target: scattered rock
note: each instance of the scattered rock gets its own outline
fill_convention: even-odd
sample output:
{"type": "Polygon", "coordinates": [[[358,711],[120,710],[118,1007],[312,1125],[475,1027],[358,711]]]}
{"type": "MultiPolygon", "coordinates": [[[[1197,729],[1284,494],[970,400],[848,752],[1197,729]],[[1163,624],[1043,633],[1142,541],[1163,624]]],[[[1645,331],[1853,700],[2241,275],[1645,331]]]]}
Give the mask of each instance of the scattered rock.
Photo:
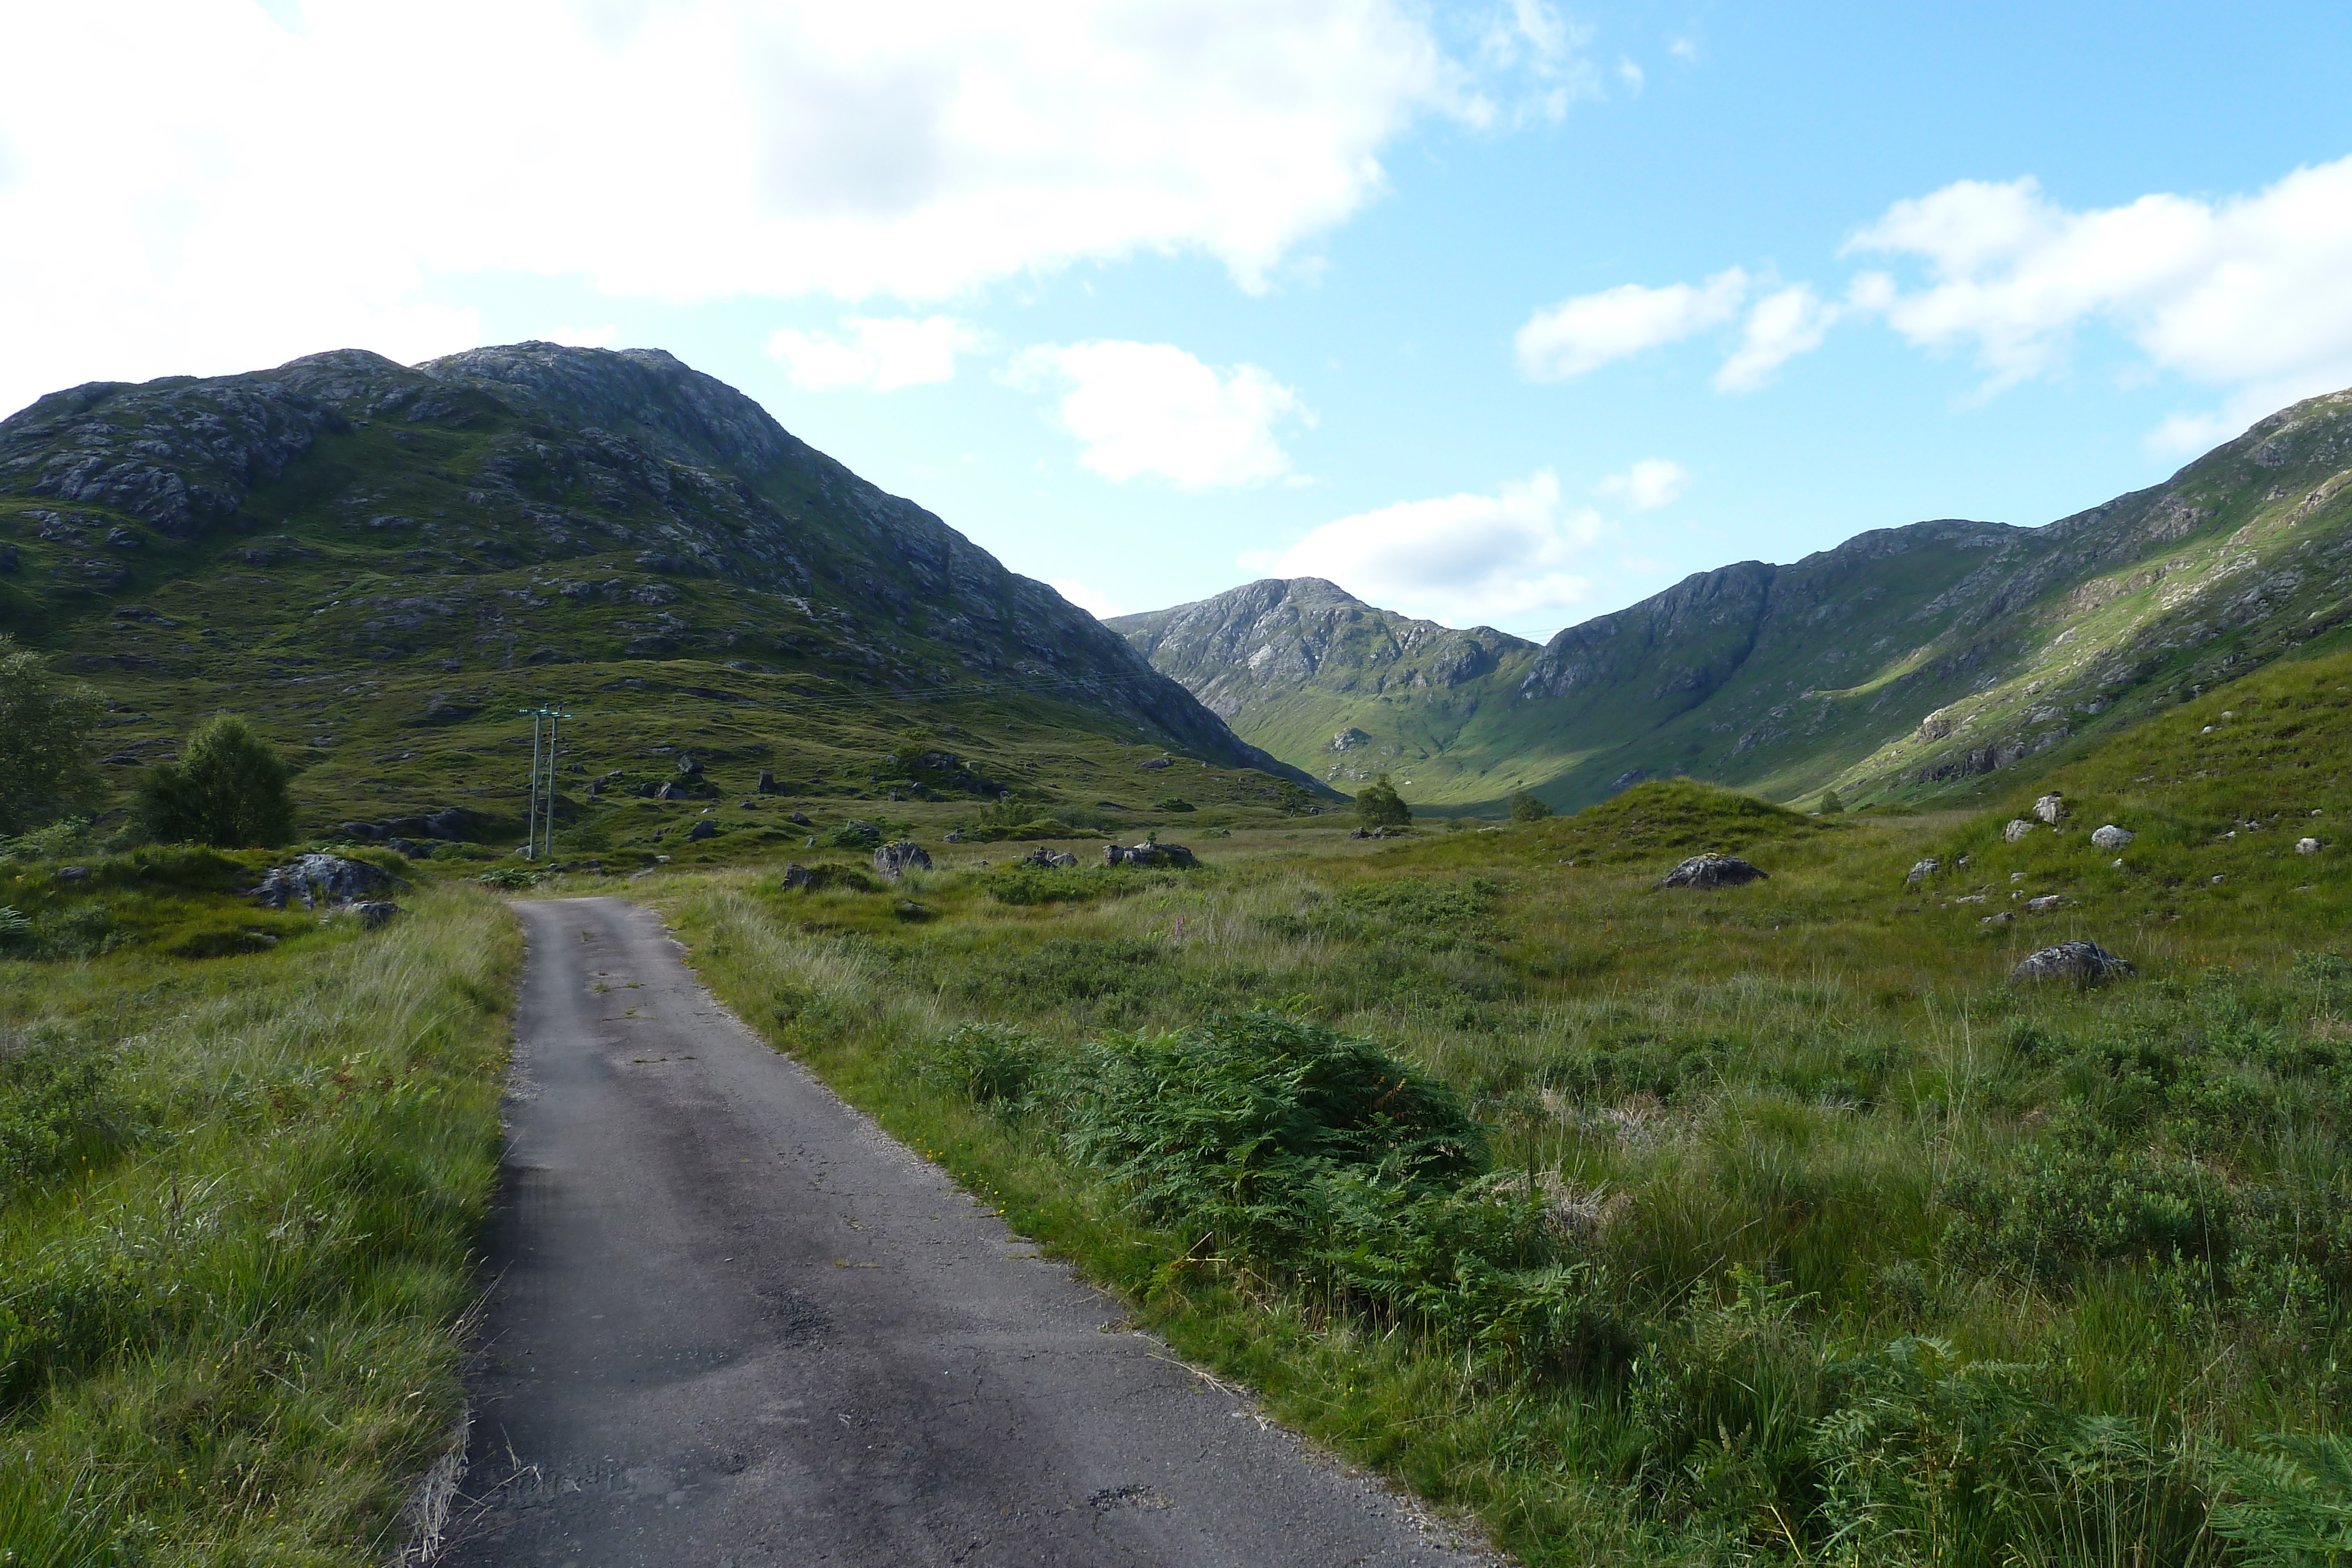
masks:
{"type": "Polygon", "coordinates": [[[1013,863],[1020,864],[1030,864],[1050,869],[1066,869],[1076,867],[1078,862],[1074,854],[1055,851],[1049,846],[1040,844],[1013,863]]]}
{"type": "Polygon", "coordinates": [[[782,887],[787,891],[814,889],[817,880],[814,874],[805,866],[793,862],[785,866],[782,879],[782,887]]]}
{"type": "Polygon", "coordinates": [[[385,829],[378,824],[356,821],[346,821],[339,824],[338,831],[347,838],[360,841],[378,841],[385,836],[385,829]]]}
{"type": "Polygon", "coordinates": [[[2012,923],[2015,917],[2012,912],[2003,911],[1985,916],[1980,921],[1980,925],[1992,925],[2012,923]]]}
{"type": "Polygon", "coordinates": [[[774,795],[782,792],[775,779],[772,770],[762,769],[760,773],[754,792],[762,795],[774,795]]]}
{"type": "Polygon", "coordinates": [[[948,843],[960,843],[963,841],[963,835],[960,830],[951,829],[942,837],[942,841],[948,843]]]}
{"type": "Polygon", "coordinates": [[[1137,765],[1140,769],[1155,771],[1168,768],[1172,766],[1172,758],[1161,757],[1142,761],[1137,765]]]}
{"type": "Polygon", "coordinates": [[[837,832],[853,836],[862,840],[868,845],[878,845],[882,840],[882,833],[879,827],[870,822],[852,819],[845,821],[837,832]]]}
{"type": "Polygon", "coordinates": [[[55,873],[56,880],[62,883],[75,883],[87,881],[90,874],[88,867],[77,865],[69,865],[58,868],[55,873]]]}
{"type": "Polygon", "coordinates": [[[2134,975],[2136,967],[2090,941],[2077,940],[2059,944],[2027,956],[2011,969],[2009,978],[2013,983],[2066,980],[2083,988],[2092,987],[2134,975]]]}
{"type": "Polygon", "coordinates": [[[2011,820],[2003,828],[2002,836],[2004,842],[2013,844],[2021,841],[2032,831],[2035,824],[2027,819],[2011,820]]]}
{"type": "Polygon", "coordinates": [[[696,821],[686,834],[688,841],[703,841],[718,837],[719,830],[716,822],[707,818],[696,821]]]}
{"type": "Polygon", "coordinates": [[[677,756],[675,771],[683,778],[691,779],[698,778],[703,770],[701,762],[689,753],[677,756]]]}
{"type": "Polygon", "coordinates": [[[2061,908],[2069,902],[2063,894],[2048,894],[2026,900],[2025,908],[2032,912],[2045,912],[2061,908]]]}
{"type": "Polygon", "coordinates": [[[383,841],[388,848],[412,861],[427,859],[433,854],[434,845],[403,837],[393,837],[383,841]]]}
{"type": "Polygon", "coordinates": [[[1975,904],[1988,903],[1988,895],[1981,894],[1968,895],[1964,895],[1954,900],[1954,904],[1975,904]]]}
{"type": "Polygon", "coordinates": [[[1940,867],[1940,861],[1930,856],[1916,862],[1909,870],[1905,879],[1906,885],[1916,885],[1934,876],[1940,867]]]}
{"type": "Polygon", "coordinates": [[[2117,850],[2128,845],[2137,838],[2135,833],[2117,825],[2110,823],[2095,830],[2091,836],[2092,845],[2104,850],[2117,850]]]}
{"type": "Polygon", "coordinates": [[[803,827],[813,825],[810,818],[803,811],[797,810],[789,814],[787,821],[803,827]]]}
{"type": "Polygon", "coordinates": [[[2209,885],[2221,885],[2225,882],[2226,878],[2224,874],[2217,873],[2209,878],[2209,885]]]}
{"type": "Polygon", "coordinates": [[[877,872],[887,880],[896,880],[907,871],[915,869],[929,870],[932,868],[932,862],[927,852],[913,841],[901,839],[882,845],[874,852],[873,862],[877,872]]]}
{"type": "Polygon", "coordinates": [[[374,929],[382,926],[404,912],[397,904],[386,901],[368,901],[357,903],[350,906],[357,915],[363,929],[374,929]]]}
{"type": "Polygon", "coordinates": [[[424,830],[427,836],[448,841],[462,841],[472,819],[471,813],[462,808],[452,806],[428,813],[424,819],[424,830]]]}
{"type": "Polygon", "coordinates": [[[392,887],[404,887],[410,884],[371,863],[323,852],[311,852],[267,872],[252,896],[268,908],[283,909],[297,899],[307,908],[352,904],[366,901],[365,895],[392,887]]]}
{"type": "Polygon", "coordinates": [[[1769,877],[1768,873],[1741,858],[1712,853],[1703,853],[1687,859],[1676,865],[1656,886],[1660,888],[1691,888],[1706,889],[1741,885],[1769,877]]]}
{"type": "Polygon", "coordinates": [[[665,782],[653,791],[654,798],[659,800],[681,800],[689,798],[688,792],[674,782],[665,782]]]}
{"type": "Polygon", "coordinates": [[[2037,799],[2032,810],[2032,818],[2049,825],[2057,826],[2068,813],[2068,804],[2062,794],[2054,792],[2037,799]]]}
{"type": "Polygon", "coordinates": [[[1197,857],[1187,848],[1175,844],[1145,842],[1130,846],[1105,845],[1105,862],[1107,866],[1121,865],[1192,867],[1198,864],[1197,857]]]}
{"type": "Polygon", "coordinates": [[[2313,837],[2305,837],[2298,840],[2295,848],[2298,853],[2306,854],[2317,853],[2324,846],[2321,841],[2313,837]]]}

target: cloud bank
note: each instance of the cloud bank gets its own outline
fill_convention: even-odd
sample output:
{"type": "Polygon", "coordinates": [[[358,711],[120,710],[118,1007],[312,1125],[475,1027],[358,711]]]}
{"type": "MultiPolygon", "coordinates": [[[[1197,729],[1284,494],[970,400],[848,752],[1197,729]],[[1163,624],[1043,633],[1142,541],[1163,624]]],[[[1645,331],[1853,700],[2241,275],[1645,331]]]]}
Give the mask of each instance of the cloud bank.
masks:
{"type": "Polygon", "coordinates": [[[1423,114],[1489,119],[1494,112],[1404,0],[1155,0],[1104,7],[1059,1],[997,7],[922,0],[886,8],[724,0],[372,4],[365,0],[127,0],[105,6],[17,5],[0,16],[0,55],[42,66],[15,74],[0,105],[0,406],[91,377],[240,370],[331,346],[362,345],[407,361],[478,341],[478,317],[447,299],[446,277],[491,270],[575,277],[607,294],[677,303],[751,296],[939,300],[1040,270],[1145,253],[1208,255],[1249,290],[1384,189],[1381,151],[1423,114]]]}
{"type": "Polygon", "coordinates": [[[1251,570],[1284,578],[1312,576],[1332,580],[1370,603],[1454,626],[1500,622],[1521,625],[1555,620],[1589,597],[1590,584],[1579,569],[1605,530],[1598,512],[1564,507],[1557,475],[1548,468],[1490,493],[1469,493],[1399,504],[1344,517],[1317,528],[1284,551],[1245,553],[1239,564],[1251,570]]]}

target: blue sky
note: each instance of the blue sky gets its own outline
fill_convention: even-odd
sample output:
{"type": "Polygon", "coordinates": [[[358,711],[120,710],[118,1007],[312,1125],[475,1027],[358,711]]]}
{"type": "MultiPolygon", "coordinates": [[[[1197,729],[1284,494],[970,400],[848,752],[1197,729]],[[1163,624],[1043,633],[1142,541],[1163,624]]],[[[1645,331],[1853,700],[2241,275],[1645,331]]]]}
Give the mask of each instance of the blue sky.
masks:
{"type": "Polygon", "coordinates": [[[349,343],[403,358],[528,337],[666,349],[755,395],[796,434],[1092,608],[1131,612],[1204,596],[1256,575],[1313,571],[1393,609],[1539,636],[1732,559],[1791,559],[1868,528],[1949,515],[2039,524],[2147,483],[2290,399],[2352,383],[2352,11],[2343,6],[2039,6],[1411,5],[1371,0],[1024,6],[995,21],[973,9],[520,0],[511,6],[177,0],[145,16],[57,7],[0,22],[0,47],[57,68],[0,107],[0,225],[39,239],[0,258],[0,404],[86,379],[231,371],[349,343]]]}

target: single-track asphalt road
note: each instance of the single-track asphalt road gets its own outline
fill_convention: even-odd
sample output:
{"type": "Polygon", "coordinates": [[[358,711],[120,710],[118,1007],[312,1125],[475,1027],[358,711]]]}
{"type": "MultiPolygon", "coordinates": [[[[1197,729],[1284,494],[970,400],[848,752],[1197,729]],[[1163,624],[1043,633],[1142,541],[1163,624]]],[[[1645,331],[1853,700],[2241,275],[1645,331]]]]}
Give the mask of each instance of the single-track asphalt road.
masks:
{"type": "Polygon", "coordinates": [[[1186,1367],[1156,1341],[1123,1327],[1120,1305],[1024,1244],[1002,1220],[742,1027],[695,978],[654,915],[617,899],[519,903],[528,936],[503,1186],[488,1240],[491,1277],[466,1475],[443,1563],[704,1567],[818,1564],[1218,1568],[1487,1563],[1494,1561],[1258,1416],[1247,1397],[1186,1367]]]}

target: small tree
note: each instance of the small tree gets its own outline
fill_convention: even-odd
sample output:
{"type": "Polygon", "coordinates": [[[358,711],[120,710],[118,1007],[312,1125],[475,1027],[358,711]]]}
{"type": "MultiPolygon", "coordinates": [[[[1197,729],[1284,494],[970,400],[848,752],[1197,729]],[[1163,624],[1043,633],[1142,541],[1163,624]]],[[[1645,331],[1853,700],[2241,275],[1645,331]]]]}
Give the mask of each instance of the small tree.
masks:
{"type": "Polygon", "coordinates": [[[1515,821],[1530,822],[1543,820],[1553,814],[1552,807],[1534,795],[1523,789],[1514,792],[1508,799],[1510,815],[1515,821]]]}
{"type": "Polygon", "coordinates": [[[100,784],[89,760],[90,735],[103,709],[103,700],[87,685],[59,684],[47,670],[46,657],[18,647],[13,636],[0,632],[0,836],[14,835],[42,825],[95,799],[100,784]]]}
{"type": "Polygon", "coordinates": [[[1835,789],[1825,789],[1821,799],[1818,807],[1818,814],[1823,815],[1842,814],[1844,810],[1843,804],[1835,789]]]}
{"type": "Polygon", "coordinates": [[[1356,812],[1361,824],[1366,828],[1407,825],[1412,820],[1411,809],[1391,782],[1390,775],[1384,772],[1356,796],[1356,812]]]}
{"type": "Polygon", "coordinates": [[[290,834],[296,807],[288,786],[291,772],[272,749],[240,716],[223,713],[204,724],[190,739],[179,762],[150,765],[140,780],[133,819],[139,830],[150,838],[167,842],[194,842],[226,848],[278,845],[290,834]]]}

